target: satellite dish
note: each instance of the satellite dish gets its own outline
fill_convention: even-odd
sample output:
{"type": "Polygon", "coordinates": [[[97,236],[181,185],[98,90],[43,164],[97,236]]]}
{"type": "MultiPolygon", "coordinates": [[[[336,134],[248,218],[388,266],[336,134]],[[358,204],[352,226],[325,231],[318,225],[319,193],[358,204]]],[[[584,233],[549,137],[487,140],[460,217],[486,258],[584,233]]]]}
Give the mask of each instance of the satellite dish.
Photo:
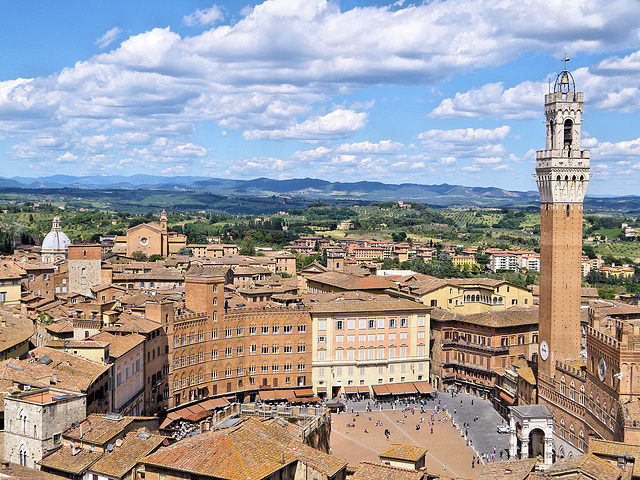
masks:
{"type": "Polygon", "coordinates": [[[123,443],[123,440],[121,439],[117,439],[115,442],[115,446],[117,447],[121,447],[123,443]]]}
{"type": "Polygon", "coordinates": [[[112,452],[114,448],[114,446],[113,445],[109,443],[107,446],[107,450],[110,452],[112,452]]]}

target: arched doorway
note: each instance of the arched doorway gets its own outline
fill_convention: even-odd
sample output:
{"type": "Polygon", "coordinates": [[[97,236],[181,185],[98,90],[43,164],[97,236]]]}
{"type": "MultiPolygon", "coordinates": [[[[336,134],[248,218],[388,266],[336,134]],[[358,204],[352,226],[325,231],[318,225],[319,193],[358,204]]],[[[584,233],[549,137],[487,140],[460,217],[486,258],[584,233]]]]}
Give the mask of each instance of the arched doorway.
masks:
{"type": "Polygon", "coordinates": [[[544,459],[544,441],[545,435],[544,431],[540,428],[536,428],[531,430],[529,434],[529,453],[528,451],[529,458],[534,458],[540,456],[544,459]]]}

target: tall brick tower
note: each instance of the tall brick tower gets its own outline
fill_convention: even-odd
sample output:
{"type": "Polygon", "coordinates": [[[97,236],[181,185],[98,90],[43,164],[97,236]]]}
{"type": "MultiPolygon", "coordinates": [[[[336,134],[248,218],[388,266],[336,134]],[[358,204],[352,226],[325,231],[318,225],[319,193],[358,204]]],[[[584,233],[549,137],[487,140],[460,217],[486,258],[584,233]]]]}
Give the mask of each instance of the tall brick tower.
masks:
{"type": "Polygon", "coordinates": [[[590,175],[589,163],[590,151],[580,149],[580,138],[584,92],[576,92],[574,79],[568,71],[564,69],[558,76],[553,87],[553,91],[545,96],[546,134],[546,149],[537,152],[535,176],[541,200],[541,232],[540,245],[541,263],[539,307],[539,330],[540,356],[538,368],[542,378],[550,379],[555,376],[555,361],[565,361],[579,358],[581,337],[580,320],[583,201],[590,175]]]}

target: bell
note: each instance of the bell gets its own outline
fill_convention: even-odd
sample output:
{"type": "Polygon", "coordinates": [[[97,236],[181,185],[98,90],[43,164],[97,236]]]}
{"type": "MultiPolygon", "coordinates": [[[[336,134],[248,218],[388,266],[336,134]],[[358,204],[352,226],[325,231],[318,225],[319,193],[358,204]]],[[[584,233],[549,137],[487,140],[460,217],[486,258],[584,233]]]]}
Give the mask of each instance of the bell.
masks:
{"type": "Polygon", "coordinates": [[[569,80],[568,75],[565,71],[562,75],[561,82],[561,84],[566,85],[570,84],[569,83],[569,80]]]}

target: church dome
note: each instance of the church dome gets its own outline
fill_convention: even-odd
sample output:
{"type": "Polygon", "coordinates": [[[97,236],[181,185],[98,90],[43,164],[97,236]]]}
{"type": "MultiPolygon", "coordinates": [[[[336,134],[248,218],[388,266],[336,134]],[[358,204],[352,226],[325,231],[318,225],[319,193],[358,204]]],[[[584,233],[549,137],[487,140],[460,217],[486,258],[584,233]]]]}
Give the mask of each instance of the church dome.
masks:
{"type": "Polygon", "coordinates": [[[53,252],[66,251],[71,242],[65,233],[61,231],[60,220],[57,216],[53,220],[52,229],[45,237],[42,243],[41,252],[53,252]]]}

